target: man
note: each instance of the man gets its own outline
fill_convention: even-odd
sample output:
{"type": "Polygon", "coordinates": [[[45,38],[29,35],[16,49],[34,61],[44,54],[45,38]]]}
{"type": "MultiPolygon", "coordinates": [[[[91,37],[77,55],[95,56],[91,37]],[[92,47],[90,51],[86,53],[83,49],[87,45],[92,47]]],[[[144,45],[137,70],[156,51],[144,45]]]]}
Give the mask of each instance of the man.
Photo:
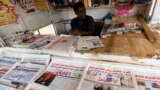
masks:
{"type": "Polygon", "coordinates": [[[82,2],[78,2],[76,3],[75,3],[73,7],[74,9],[75,15],[76,13],[77,17],[71,20],[71,30],[70,34],[72,35],[79,36],[77,35],[84,36],[88,36],[93,34],[95,27],[93,18],[90,16],[86,15],[86,10],[84,4],[82,2]]]}

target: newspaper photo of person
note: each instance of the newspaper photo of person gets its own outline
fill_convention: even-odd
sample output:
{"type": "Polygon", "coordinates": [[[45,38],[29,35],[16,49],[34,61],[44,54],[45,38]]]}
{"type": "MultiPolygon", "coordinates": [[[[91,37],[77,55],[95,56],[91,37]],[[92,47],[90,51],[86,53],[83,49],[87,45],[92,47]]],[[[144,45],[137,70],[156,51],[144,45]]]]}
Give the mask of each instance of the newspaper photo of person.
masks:
{"type": "Polygon", "coordinates": [[[133,81],[131,77],[122,77],[120,78],[121,84],[122,86],[133,87],[134,86],[132,81],[133,81]]]}
{"type": "Polygon", "coordinates": [[[53,81],[56,76],[56,75],[50,72],[46,72],[38,78],[35,82],[39,84],[41,84],[45,86],[49,86],[52,81],[53,81]]]}
{"type": "Polygon", "coordinates": [[[106,84],[96,83],[95,83],[94,89],[92,90],[115,90],[112,88],[114,87],[106,84]]]}
{"type": "Polygon", "coordinates": [[[154,82],[156,83],[151,83],[152,87],[155,88],[160,89],[160,83],[158,82],[154,82]]]}

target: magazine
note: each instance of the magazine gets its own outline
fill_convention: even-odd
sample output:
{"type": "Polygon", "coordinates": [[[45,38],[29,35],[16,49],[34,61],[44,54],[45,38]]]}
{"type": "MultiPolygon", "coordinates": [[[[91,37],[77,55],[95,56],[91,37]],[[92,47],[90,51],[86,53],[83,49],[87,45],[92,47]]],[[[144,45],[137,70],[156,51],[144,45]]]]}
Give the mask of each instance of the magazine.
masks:
{"type": "Polygon", "coordinates": [[[12,68],[12,65],[13,67],[16,62],[11,61],[7,61],[3,60],[0,58],[0,78],[12,68]]]}
{"type": "Polygon", "coordinates": [[[82,80],[81,78],[81,84],[80,82],[78,89],[76,90],[136,90],[135,87],[134,79],[133,75],[131,71],[126,69],[114,67],[111,67],[100,64],[92,64],[90,65],[89,65],[85,75],[84,75],[82,80]]]}
{"type": "MultiPolygon", "coordinates": [[[[36,84],[43,86],[44,88],[48,87],[48,89],[55,90],[76,90],[78,86],[83,73],[83,71],[87,65],[87,63],[78,61],[72,61],[61,59],[55,58],[57,59],[52,60],[52,61],[48,67],[39,78],[38,78],[33,82],[36,84]]],[[[36,88],[35,86],[34,88],[36,88]]]]}
{"type": "Polygon", "coordinates": [[[23,55],[23,59],[22,62],[25,62],[39,64],[48,65],[50,60],[50,55],[46,55],[34,54],[21,54],[23,55]]]}
{"type": "Polygon", "coordinates": [[[19,89],[24,89],[27,85],[27,84],[33,80],[34,80],[35,77],[42,72],[45,68],[45,66],[41,65],[32,64],[28,63],[22,63],[20,64],[21,63],[17,64],[9,71],[1,78],[0,83],[14,88],[19,89]]]}

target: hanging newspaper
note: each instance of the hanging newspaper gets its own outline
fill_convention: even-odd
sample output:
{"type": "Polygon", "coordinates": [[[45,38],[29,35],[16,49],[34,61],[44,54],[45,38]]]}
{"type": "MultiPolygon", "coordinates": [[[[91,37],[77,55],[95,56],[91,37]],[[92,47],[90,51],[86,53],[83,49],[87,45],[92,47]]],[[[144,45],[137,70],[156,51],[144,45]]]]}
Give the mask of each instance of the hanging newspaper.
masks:
{"type": "Polygon", "coordinates": [[[46,55],[34,54],[21,54],[23,55],[23,59],[22,62],[25,62],[37,64],[48,65],[50,60],[50,55],[46,55]]]}
{"type": "Polygon", "coordinates": [[[135,73],[135,77],[137,82],[138,88],[138,90],[160,90],[160,72],[158,75],[155,71],[155,73],[151,73],[147,72],[149,73],[139,72],[133,72],[135,73]]]}
{"type": "Polygon", "coordinates": [[[44,49],[50,52],[50,53],[54,53],[56,55],[62,55],[60,56],[68,54],[72,51],[72,48],[74,44],[77,40],[79,38],[75,37],[59,37],[61,38],[56,38],[56,39],[51,41],[51,43],[47,45],[44,49]]]}
{"type": "Polygon", "coordinates": [[[45,66],[33,64],[27,63],[23,63],[21,64],[17,64],[9,71],[1,78],[0,83],[14,88],[19,89],[24,89],[30,81],[31,81],[45,69],[45,66]]]}
{"type": "Polygon", "coordinates": [[[134,78],[130,70],[123,69],[115,67],[111,67],[103,65],[95,64],[90,64],[92,65],[88,66],[88,70],[87,70],[85,75],[84,75],[82,80],[81,78],[81,84],[80,82],[78,89],[76,90],[135,90],[135,85],[134,78]]]}
{"type": "Polygon", "coordinates": [[[11,61],[7,61],[3,60],[0,58],[0,78],[12,68],[16,62],[11,61]]]}
{"type": "MultiPolygon", "coordinates": [[[[30,88],[32,88],[34,90],[51,90],[49,89],[54,90],[76,90],[79,84],[80,80],[82,76],[83,70],[84,70],[86,65],[87,65],[87,63],[78,61],[71,61],[60,59],[54,59],[56,60],[52,60],[52,61],[48,67],[42,75],[37,79],[35,81],[30,88]],[[38,85],[40,86],[37,86],[38,85]]],[[[29,88],[28,90],[30,90],[29,88]]]]}

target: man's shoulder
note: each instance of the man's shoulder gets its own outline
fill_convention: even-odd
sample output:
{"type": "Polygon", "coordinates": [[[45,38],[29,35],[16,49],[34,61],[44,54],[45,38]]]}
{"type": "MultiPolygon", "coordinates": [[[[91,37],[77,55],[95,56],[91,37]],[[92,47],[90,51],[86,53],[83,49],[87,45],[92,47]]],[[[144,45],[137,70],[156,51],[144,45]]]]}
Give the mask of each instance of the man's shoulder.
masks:
{"type": "Polygon", "coordinates": [[[87,19],[93,19],[93,17],[88,15],[86,15],[87,19]]]}
{"type": "Polygon", "coordinates": [[[77,21],[78,18],[76,17],[71,20],[72,21],[77,21]]]}

